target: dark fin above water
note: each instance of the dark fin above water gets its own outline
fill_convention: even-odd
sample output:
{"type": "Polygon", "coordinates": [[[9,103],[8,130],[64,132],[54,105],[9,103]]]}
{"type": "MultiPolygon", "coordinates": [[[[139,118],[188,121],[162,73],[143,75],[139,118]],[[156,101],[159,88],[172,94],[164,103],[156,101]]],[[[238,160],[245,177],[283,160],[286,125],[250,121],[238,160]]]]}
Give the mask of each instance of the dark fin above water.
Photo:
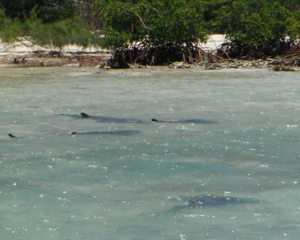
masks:
{"type": "Polygon", "coordinates": [[[159,120],[152,118],[151,121],[154,122],[161,122],[159,120]]]}
{"type": "Polygon", "coordinates": [[[88,114],[84,113],[80,113],[83,118],[89,118],[90,116],[88,114]]]}
{"type": "Polygon", "coordinates": [[[14,138],[19,138],[11,134],[8,134],[9,137],[14,138]]]}

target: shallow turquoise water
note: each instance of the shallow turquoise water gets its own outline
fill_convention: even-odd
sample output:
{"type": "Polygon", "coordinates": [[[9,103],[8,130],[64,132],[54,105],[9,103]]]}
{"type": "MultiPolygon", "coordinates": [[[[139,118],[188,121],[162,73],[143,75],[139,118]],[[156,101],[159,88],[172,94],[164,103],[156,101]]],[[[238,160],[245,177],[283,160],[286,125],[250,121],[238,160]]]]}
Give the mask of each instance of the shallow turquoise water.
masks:
{"type": "Polygon", "coordinates": [[[227,70],[215,71],[154,69],[141,71],[133,70],[103,71],[92,68],[21,68],[15,69],[0,69],[1,126],[0,131],[0,213],[0,239],[60,239],[69,240],[90,239],[161,239],[165,240],[223,239],[296,239],[299,234],[300,203],[299,180],[300,160],[299,139],[299,102],[299,72],[277,73],[266,70],[227,70]],[[214,194],[261,200],[260,204],[241,204],[212,207],[175,209],[179,205],[184,206],[184,198],[202,194],[214,194]],[[72,117],[83,112],[96,116],[142,119],[144,123],[107,123],[72,117]],[[129,136],[89,135],[70,135],[69,132],[114,131],[119,130],[138,130],[142,133],[129,136]],[[167,121],[193,119],[213,120],[212,124],[187,123],[151,122],[151,117],[167,121]],[[8,132],[20,137],[8,138],[8,132]]]}

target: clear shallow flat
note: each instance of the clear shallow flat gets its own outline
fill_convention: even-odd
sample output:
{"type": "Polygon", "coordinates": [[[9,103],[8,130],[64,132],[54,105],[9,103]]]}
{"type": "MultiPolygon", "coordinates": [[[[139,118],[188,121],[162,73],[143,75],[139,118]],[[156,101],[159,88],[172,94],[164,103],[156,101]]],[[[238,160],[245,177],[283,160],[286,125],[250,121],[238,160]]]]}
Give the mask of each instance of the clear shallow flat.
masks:
{"type": "Polygon", "coordinates": [[[50,68],[20,69],[0,70],[1,122],[0,132],[1,170],[0,182],[1,220],[0,232],[3,239],[163,239],[281,239],[285,238],[294,239],[298,237],[299,201],[299,89],[298,73],[277,73],[264,70],[225,70],[214,72],[191,70],[100,71],[92,68],[81,69],[50,68]],[[261,200],[262,204],[234,204],[205,208],[184,208],[175,213],[169,210],[194,196],[207,194],[261,200]],[[117,118],[149,120],[150,124],[128,122],[122,123],[87,121],[68,117],[83,112],[90,113],[94,116],[113,116],[117,118]],[[70,136],[69,132],[120,131],[135,131],[140,133],[127,136],[88,134],[75,137],[70,136]],[[179,119],[204,119],[216,121],[210,124],[150,122],[153,117],[168,121],[179,119]],[[11,133],[24,138],[9,138],[7,133],[11,133]]]}

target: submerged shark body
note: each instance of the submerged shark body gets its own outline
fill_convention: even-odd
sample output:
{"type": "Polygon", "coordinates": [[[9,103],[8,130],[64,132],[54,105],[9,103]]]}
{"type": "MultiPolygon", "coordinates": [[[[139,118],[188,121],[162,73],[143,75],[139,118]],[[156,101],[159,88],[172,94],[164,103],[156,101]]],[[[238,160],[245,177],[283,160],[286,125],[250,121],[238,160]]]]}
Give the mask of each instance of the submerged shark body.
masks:
{"type": "Polygon", "coordinates": [[[108,117],[102,116],[91,116],[85,113],[81,113],[80,115],[74,115],[64,114],[60,114],[60,115],[74,118],[75,119],[89,119],[94,120],[98,122],[109,123],[143,123],[143,121],[139,119],[127,118],[108,117]]]}
{"type": "MultiPolygon", "coordinates": [[[[80,115],[64,115],[66,116],[70,116],[76,119],[90,119],[95,120],[99,122],[110,123],[145,123],[143,120],[131,118],[120,118],[114,117],[96,116],[92,116],[85,113],[80,113],[80,115]]],[[[170,121],[158,120],[152,117],[151,122],[171,123],[189,123],[206,124],[210,124],[215,123],[217,122],[212,120],[198,119],[176,120],[170,121]]]]}
{"type": "Polygon", "coordinates": [[[216,123],[216,122],[212,120],[196,119],[179,120],[169,121],[158,120],[153,118],[151,121],[154,122],[170,123],[193,123],[208,124],[216,123]]]}
{"type": "Polygon", "coordinates": [[[100,122],[117,123],[142,123],[143,121],[139,119],[125,118],[108,117],[98,116],[91,116],[85,113],[81,113],[81,117],[83,118],[92,119],[100,122]]]}
{"type": "Polygon", "coordinates": [[[121,130],[119,131],[100,131],[84,132],[81,133],[77,132],[71,132],[71,135],[83,134],[94,135],[115,135],[128,136],[133,134],[137,134],[141,132],[137,130],[121,130]]]}
{"type": "Polygon", "coordinates": [[[209,195],[197,195],[199,196],[194,196],[186,199],[184,203],[186,204],[184,205],[177,205],[172,208],[172,210],[178,210],[186,208],[196,208],[211,207],[215,207],[225,205],[247,204],[260,203],[262,202],[256,199],[251,199],[227,196],[209,195]]]}
{"type": "MultiPolygon", "coordinates": [[[[112,135],[127,136],[140,133],[140,131],[136,130],[122,130],[118,131],[101,131],[83,132],[72,132],[69,134],[74,135],[78,135],[76,134],[85,135],[112,135]]],[[[12,134],[8,134],[9,137],[14,138],[20,138],[12,134]]]]}

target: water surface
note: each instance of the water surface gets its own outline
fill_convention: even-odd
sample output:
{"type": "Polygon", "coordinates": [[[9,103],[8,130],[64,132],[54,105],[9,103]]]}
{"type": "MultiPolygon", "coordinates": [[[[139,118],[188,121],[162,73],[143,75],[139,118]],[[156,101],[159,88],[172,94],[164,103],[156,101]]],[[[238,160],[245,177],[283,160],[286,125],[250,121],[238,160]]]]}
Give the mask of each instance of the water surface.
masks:
{"type": "Polygon", "coordinates": [[[300,203],[299,182],[300,163],[299,140],[299,102],[299,72],[279,73],[266,70],[224,70],[214,71],[192,70],[170,70],[166,69],[101,71],[93,68],[1,68],[0,73],[1,120],[0,135],[0,202],[0,229],[1,239],[28,239],[35,240],[58,239],[62,240],[101,239],[115,240],[150,239],[176,240],[213,239],[296,239],[299,234],[300,203]],[[232,204],[198,208],[186,208],[185,199],[201,194],[211,194],[259,200],[260,204],[232,204]],[[142,122],[101,122],[80,117],[81,111],[94,116],[140,119],[142,122]],[[70,132],[123,131],[140,131],[133,135],[88,134],[70,135],[70,132]],[[200,119],[212,122],[208,124],[170,121],[200,119]],[[166,122],[151,122],[152,117],[166,122]],[[8,132],[20,138],[8,138],[8,132]]]}

